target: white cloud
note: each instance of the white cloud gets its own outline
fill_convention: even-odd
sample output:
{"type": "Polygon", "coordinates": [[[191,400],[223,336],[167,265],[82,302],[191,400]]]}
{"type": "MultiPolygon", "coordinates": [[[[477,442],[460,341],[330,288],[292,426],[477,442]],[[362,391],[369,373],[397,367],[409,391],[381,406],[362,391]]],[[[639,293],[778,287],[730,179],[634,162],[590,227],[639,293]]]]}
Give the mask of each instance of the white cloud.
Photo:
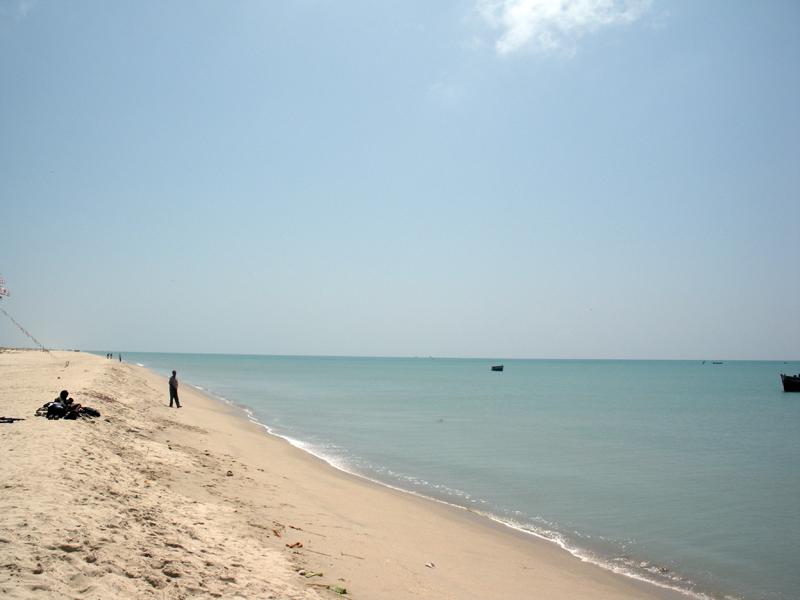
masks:
{"type": "Polygon", "coordinates": [[[499,31],[499,36],[495,43],[495,49],[500,54],[509,54],[528,48],[544,53],[561,52],[573,52],[578,39],[603,27],[628,24],[638,20],[649,7],[651,0],[477,0],[477,11],[492,28],[499,31]]]}

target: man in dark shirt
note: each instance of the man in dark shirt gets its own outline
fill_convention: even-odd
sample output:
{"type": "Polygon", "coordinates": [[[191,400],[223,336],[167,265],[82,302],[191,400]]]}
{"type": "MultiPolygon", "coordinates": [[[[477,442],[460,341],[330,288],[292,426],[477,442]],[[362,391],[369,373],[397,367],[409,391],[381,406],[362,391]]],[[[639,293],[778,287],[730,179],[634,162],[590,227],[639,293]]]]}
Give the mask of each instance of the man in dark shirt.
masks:
{"type": "Polygon", "coordinates": [[[176,372],[174,369],[172,372],[172,376],[169,380],[170,404],[171,407],[173,407],[173,399],[177,408],[181,407],[178,397],[178,381],[176,376],[176,372]]]}
{"type": "Polygon", "coordinates": [[[46,419],[59,419],[65,416],[67,412],[68,402],[69,392],[66,390],[62,390],[59,396],[49,404],[46,415],[46,419]]]}

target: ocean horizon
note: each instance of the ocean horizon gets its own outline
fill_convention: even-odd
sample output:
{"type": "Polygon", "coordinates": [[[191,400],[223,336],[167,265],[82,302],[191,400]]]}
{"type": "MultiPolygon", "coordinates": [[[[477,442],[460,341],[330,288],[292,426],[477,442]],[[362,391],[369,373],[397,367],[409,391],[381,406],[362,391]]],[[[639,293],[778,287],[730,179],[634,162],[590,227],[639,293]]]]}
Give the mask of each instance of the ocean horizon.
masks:
{"type": "Polygon", "coordinates": [[[800,517],[795,502],[800,492],[800,396],[782,393],[779,372],[800,372],[798,361],[635,360],[347,357],[145,353],[123,352],[123,358],[164,375],[176,368],[180,382],[242,409],[250,419],[335,467],[405,491],[472,510],[515,529],[553,541],[576,556],[622,574],[681,591],[696,598],[789,600],[800,587],[795,558],[800,554],[800,517]],[[506,365],[503,373],[489,371],[498,362],[506,365]]]}

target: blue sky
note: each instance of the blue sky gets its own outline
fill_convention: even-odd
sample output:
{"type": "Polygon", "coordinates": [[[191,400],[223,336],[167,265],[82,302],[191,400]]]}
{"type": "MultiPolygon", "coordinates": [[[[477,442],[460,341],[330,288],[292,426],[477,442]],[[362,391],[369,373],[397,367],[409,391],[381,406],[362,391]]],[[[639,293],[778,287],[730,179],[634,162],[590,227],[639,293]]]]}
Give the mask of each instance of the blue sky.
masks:
{"type": "MultiPolygon", "coordinates": [[[[118,350],[312,354],[639,358],[800,358],[800,4],[793,2],[735,2],[575,0],[442,0],[438,2],[332,2],[324,0],[134,3],[0,0],[0,269],[13,296],[1,304],[47,346],[118,350]]],[[[8,319],[0,318],[0,346],[25,343],[8,319]]]]}

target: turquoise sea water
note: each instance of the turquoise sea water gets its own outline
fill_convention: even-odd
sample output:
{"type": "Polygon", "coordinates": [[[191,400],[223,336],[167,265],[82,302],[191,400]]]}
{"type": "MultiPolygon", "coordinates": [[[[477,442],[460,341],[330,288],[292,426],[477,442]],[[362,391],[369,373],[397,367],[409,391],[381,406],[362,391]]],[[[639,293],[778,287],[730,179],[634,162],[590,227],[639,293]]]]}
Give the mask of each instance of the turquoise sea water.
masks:
{"type": "Polygon", "coordinates": [[[609,361],[505,360],[505,372],[490,372],[493,360],[305,357],[129,353],[123,357],[165,375],[174,367],[184,385],[192,384],[244,408],[271,431],[341,468],[409,491],[477,510],[508,525],[550,538],[577,555],[623,573],[687,591],[697,597],[784,600],[800,597],[800,394],[782,393],[779,372],[800,372],[800,363],[754,362],[609,361]]]}

